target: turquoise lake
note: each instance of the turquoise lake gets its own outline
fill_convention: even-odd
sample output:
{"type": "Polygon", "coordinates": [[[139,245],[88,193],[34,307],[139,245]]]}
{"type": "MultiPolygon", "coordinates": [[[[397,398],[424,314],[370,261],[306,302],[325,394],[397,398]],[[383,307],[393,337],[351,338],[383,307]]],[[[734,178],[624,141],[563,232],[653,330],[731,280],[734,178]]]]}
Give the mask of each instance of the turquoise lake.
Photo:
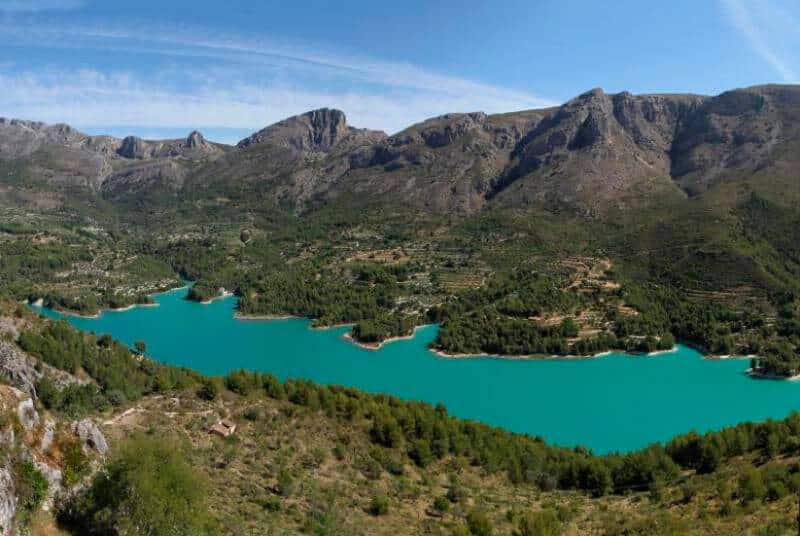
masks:
{"type": "Polygon", "coordinates": [[[670,353],[651,356],[608,355],[592,359],[570,360],[514,360],[494,358],[442,359],[426,349],[437,333],[435,325],[420,328],[413,339],[391,342],[378,351],[364,350],[342,338],[349,328],[311,329],[309,321],[296,319],[255,321],[234,319],[236,298],[225,298],[206,305],[185,300],[185,288],[153,296],[159,307],[141,307],[122,312],[106,312],[96,319],[66,316],[44,309],[42,313],[54,318],[65,318],[78,329],[109,334],[131,346],[138,339],[146,341],[148,356],[166,363],[189,367],[214,376],[239,368],[271,372],[280,378],[306,378],[320,383],[348,385],[369,391],[390,393],[402,398],[444,403],[451,414],[542,437],[552,443],[567,446],[584,445],[599,453],[635,449],[691,430],[704,431],[751,420],[782,418],[800,407],[800,382],[760,380],[747,377],[748,359],[708,360],[686,346],[670,353]]]}

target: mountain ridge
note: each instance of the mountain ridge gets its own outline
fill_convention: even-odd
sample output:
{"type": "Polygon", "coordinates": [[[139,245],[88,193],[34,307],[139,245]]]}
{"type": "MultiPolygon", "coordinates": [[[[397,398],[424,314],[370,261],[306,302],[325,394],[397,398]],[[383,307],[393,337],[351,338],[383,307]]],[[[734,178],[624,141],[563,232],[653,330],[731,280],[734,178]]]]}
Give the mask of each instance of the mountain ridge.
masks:
{"type": "Polygon", "coordinates": [[[335,202],[339,197],[396,201],[426,212],[474,213],[488,206],[565,206],[578,212],[601,217],[610,210],[631,208],[660,197],[696,196],[726,177],[782,164],[774,159],[775,151],[800,138],[800,85],[763,85],[728,91],[718,95],[605,93],[601,88],[589,90],[557,107],[489,115],[482,112],[446,114],[422,121],[392,135],[350,126],[343,111],[324,108],[293,116],[263,128],[233,146],[208,142],[196,131],[183,140],[143,140],[137,137],[88,136],[64,124],[49,125],[24,120],[0,120],[0,159],[33,162],[40,176],[89,187],[113,202],[142,198],[149,204],[160,195],[170,199],[201,195],[204,191],[239,190],[253,185],[274,201],[300,212],[335,202]],[[43,152],[51,156],[43,163],[35,158],[43,152]]]}

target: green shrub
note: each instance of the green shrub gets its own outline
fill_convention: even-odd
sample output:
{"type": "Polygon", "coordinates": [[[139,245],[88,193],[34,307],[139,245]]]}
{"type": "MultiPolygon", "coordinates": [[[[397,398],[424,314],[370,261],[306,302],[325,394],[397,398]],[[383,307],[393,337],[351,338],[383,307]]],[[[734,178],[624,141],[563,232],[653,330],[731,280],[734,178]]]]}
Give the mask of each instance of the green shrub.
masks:
{"type": "Polygon", "coordinates": [[[105,470],[98,473],[89,489],[61,512],[62,521],[79,533],[92,535],[111,534],[217,534],[216,529],[209,516],[206,503],[209,487],[205,478],[187,463],[180,445],[140,434],[125,442],[107,465],[105,470]]]}
{"type": "Polygon", "coordinates": [[[447,512],[450,508],[450,503],[449,499],[445,496],[437,496],[434,500],[432,504],[433,509],[439,513],[443,513],[447,512]]]}
{"type": "Polygon", "coordinates": [[[761,501],[766,496],[766,487],[761,472],[750,465],[743,470],[739,480],[737,495],[744,504],[761,501]]]}
{"type": "Polygon", "coordinates": [[[528,513],[521,517],[513,536],[558,536],[562,531],[561,522],[556,512],[550,509],[546,509],[538,512],[528,513]]]}
{"type": "Polygon", "coordinates": [[[201,385],[197,392],[198,397],[204,400],[211,401],[215,400],[219,393],[220,389],[220,382],[215,378],[204,378],[201,383],[201,385]]]}
{"type": "Polygon", "coordinates": [[[376,495],[371,499],[368,510],[371,515],[378,516],[384,515],[388,513],[389,509],[389,500],[387,496],[383,495],[376,495]]]}
{"type": "Polygon", "coordinates": [[[277,492],[283,497],[290,497],[294,493],[295,487],[295,481],[294,476],[286,469],[284,468],[279,471],[277,486],[277,492]]]}
{"type": "Polygon", "coordinates": [[[47,495],[48,486],[48,482],[44,475],[37,469],[33,462],[26,460],[16,464],[15,477],[15,488],[17,493],[18,507],[27,514],[34,512],[40,507],[47,495]]]}
{"type": "Polygon", "coordinates": [[[467,515],[466,520],[469,533],[473,536],[491,536],[493,533],[493,527],[485,512],[478,509],[472,509],[467,515]]]}

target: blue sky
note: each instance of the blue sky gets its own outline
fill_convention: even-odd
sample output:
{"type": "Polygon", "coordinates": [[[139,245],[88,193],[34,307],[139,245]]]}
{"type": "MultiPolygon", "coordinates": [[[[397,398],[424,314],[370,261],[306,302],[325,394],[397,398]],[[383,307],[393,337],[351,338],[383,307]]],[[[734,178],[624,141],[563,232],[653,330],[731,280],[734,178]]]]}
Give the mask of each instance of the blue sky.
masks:
{"type": "Polygon", "coordinates": [[[609,91],[718,93],[727,89],[765,83],[795,83],[800,81],[800,4],[795,0],[677,0],[662,2],[552,0],[352,2],[230,0],[223,2],[170,0],[126,2],[83,0],[0,0],[0,116],[69,123],[92,133],[137,134],[149,137],[182,136],[195,127],[217,141],[232,142],[281,118],[323,106],[342,108],[353,125],[395,132],[421,119],[448,112],[482,110],[491,113],[550,106],[597,86],[609,91]]]}

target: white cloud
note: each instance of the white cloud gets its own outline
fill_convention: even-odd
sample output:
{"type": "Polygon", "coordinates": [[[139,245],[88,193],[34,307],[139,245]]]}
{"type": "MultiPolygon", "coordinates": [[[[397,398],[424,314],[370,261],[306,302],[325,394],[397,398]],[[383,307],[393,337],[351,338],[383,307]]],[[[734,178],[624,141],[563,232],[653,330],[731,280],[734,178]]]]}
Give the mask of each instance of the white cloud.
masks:
{"type": "Polygon", "coordinates": [[[449,111],[484,109],[492,113],[528,107],[528,102],[492,95],[469,95],[457,96],[430,91],[367,92],[358,90],[338,92],[299,88],[278,84],[263,87],[240,83],[233,84],[209,83],[190,92],[160,88],[129,74],[105,74],[91,69],[75,73],[58,72],[46,75],[35,73],[0,74],[0,85],[3,89],[3,98],[0,102],[0,115],[52,122],[64,122],[95,130],[99,127],[144,126],[155,128],[217,128],[255,130],[291,115],[322,107],[333,107],[346,111],[350,124],[394,132],[423,119],[449,111]]]}
{"type": "Polygon", "coordinates": [[[792,34],[797,35],[800,30],[793,16],[785,9],[766,0],[758,2],[754,9],[752,4],[746,4],[741,0],[721,0],[723,6],[732,22],[745,37],[756,53],[775,70],[784,82],[796,82],[800,80],[795,69],[797,53],[791,55],[784,53],[788,41],[792,41],[792,34]]]}
{"type": "Polygon", "coordinates": [[[217,127],[257,129],[288,116],[319,107],[335,107],[346,111],[350,124],[394,132],[422,119],[448,112],[481,110],[492,113],[542,107],[555,104],[534,94],[475,81],[405,63],[382,61],[367,57],[271,43],[262,37],[211,35],[207,32],[160,28],[76,28],[37,26],[7,26],[0,34],[3,39],[26,46],[66,47],[119,51],[122,58],[152,53],[166,58],[169,65],[148,70],[135,62],[112,72],[91,68],[74,74],[57,65],[49,70],[0,69],[0,85],[3,89],[0,114],[52,122],[60,121],[87,126],[217,127]]]}
{"type": "Polygon", "coordinates": [[[9,13],[37,13],[45,11],[64,11],[78,9],[82,7],[84,3],[82,0],[0,0],[0,12],[9,13]]]}

